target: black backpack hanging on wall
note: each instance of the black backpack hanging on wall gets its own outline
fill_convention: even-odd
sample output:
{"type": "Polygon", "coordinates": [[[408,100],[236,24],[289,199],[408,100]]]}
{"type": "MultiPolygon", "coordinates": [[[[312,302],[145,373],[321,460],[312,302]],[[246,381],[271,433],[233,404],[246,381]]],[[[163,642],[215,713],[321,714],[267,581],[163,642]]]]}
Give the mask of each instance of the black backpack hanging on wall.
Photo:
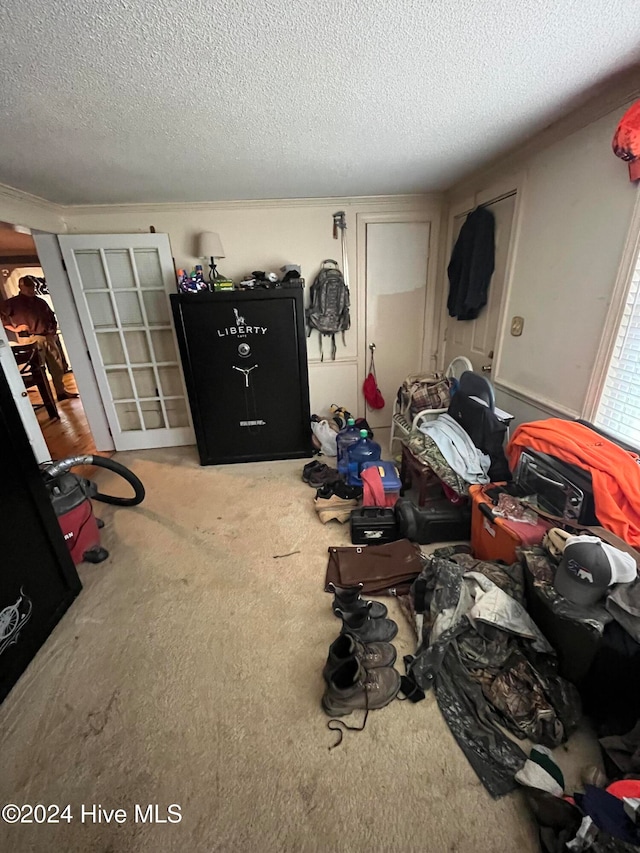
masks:
{"type": "Polygon", "coordinates": [[[331,358],[335,361],[336,351],[335,334],[342,333],[344,346],[346,346],[344,334],[350,327],[350,297],[348,283],[348,267],[346,245],[346,224],[344,211],[333,215],[333,236],[337,239],[339,229],[341,237],[343,268],[344,273],[340,271],[337,260],[327,259],[323,261],[319,272],[310,289],[310,304],[306,311],[306,319],[309,338],[313,330],[317,330],[320,335],[321,362],[324,360],[322,341],[324,336],[331,336],[331,358]]]}
{"type": "Polygon", "coordinates": [[[322,336],[330,336],[332,344],[331,349],[331,359],[335,360],[336,350],[335,335],[340,332],[344,332],[350,328],[349,297],[349,291],[342,273],[339,269],[336,261],[329,259],[322,261],[322,267],[310,289],[310,305],[306,312],[306,317],[309,337],[314,329],[320,333],[320,340],[321,360],[323,360],[322,336]]]}

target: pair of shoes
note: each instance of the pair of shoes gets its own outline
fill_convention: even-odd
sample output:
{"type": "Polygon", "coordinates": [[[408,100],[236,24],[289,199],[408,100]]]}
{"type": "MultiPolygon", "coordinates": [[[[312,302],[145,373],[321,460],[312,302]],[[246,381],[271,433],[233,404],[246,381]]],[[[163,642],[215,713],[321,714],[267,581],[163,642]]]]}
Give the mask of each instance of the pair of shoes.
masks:
{"type": "Polygon", "coordinates": [[[330,583],[327,588],[334,593],[334,600],[332,606],[335,615],[342,619],[342,626],[341,633],[349,634],[362,643],[381,642],[388,642],[396,636],[398,629],[397,624],[392,620],[387,618],[387,608],[383,603],[361,599],[362,584],[352,587],[338,587],[330,583]]]}
{"type": "Polygon", "coordinates": [[[316,459],[315,459],[310,462],[304,465],[302,473],[302,478],[303,482],[308,483],[311,472],[319,468],[320,468],[325,464],[316,459]]]}
{"type": "Polygon", "coordinates": [[[306,482],[312,487],[317,489],[324,485],[336,483],[343,480],[342,475],[335,469],[323,463],[319,463],[319,465],[308,472],[306,482]]]}
{"type": "Polygon", "coordinates": [[[340,634],[333,642],[330,647],[326,663],[323,670],[323,676],[327,684],[330,683],[332,674],[351,658],[355,656],[365,670],[370,670],[385,667],[392,667],[396,660],[397,652],[393,645],[385,642],[365,644],[361,643],[349,634],[340,634]]]}
{"type": "Polygon", "coordinates": [[[58,403],[69,399],[74,399],[79,398],[79,394],[72,392],[66,392],[66,391],[57,395],[58,403]]]}
{"type": "MultiPolygon", "coordinates": [[[[393,667],[396,657],[396,650],[388,643],[361,645],[346,635],[342,635],[330,646],[329,655],[323,673],[327,685],[322,700],[322,709],[329,715],[335,717],[347,715],[355,710],[362,709],[366,711],[379,709],[389,704],[396,696],[400,688],[400,675],[393,667]]],[[[361,729],[366,725],[366,716],[361,729]]]]}
{"type": "Polygon", "coordinates": [[[342,523],[349,521],[352,512],[359,504],[360,496],[353,494],[355,490],[338,481],[337,483],[327,484],[319,489],[314,500],[314,507],[321,522],[326,524],[330,520],[334,519],[342,523]]]}
{"type": "Polygon", "coordinates": [[[367,609],[369,616],[373,619],[377,619],[386,617],[388,612],[386,606],[379,602],[364,599],[360,596],[364,585],[361,583],[355,586],[347,587],[339,587],[329,582],[327,589],[334,594],[334,599],[332,603],[332,608],[335,615],[338,615],[338,610],[347,614],[353,614],[367,609]]]}

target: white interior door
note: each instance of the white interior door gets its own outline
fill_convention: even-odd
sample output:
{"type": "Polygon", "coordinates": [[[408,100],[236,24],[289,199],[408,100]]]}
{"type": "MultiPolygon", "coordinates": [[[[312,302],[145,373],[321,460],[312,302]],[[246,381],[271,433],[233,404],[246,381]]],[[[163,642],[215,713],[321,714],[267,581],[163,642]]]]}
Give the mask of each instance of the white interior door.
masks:
{"type": "MultiPolygon", "coordinates": [[[[447,323],[444,368],[456,356],[465,356],[471,360],[475,372],[484,372],[490,375],[496,342],[502,300],[506,279],[510,245],[516,198],[515,193],[494,203],[485,204],[486,208],[492,212],[495,218],[495,267],[489,288],[487,304],[477,319],[464,321],[449,317],[447,323]]],[[[447,261],[450,257],[461,228],[469,211],[454,215],[447,261]]]]}
{"type": "Polygon", "coordinates": [[[384,409],[376,410],[366,407],[366,418],[373,429],[389,427],[396,394],[406,375],[420,370],[423,360],[425,328],[425,314],[430,233],[430,223],[425,221],[367,222],[366,227],[366,322],[367,368],[370,355],[369,344],[376,343],[375,360],[378,384],[385,401],[384,409]]]}
{"type": "Polygon", "coordinates": [[[36,459],[39,463],[50,460],[51,456],[43,437],[42,432],[22,377],[8,341],[5,330],[0,323],[0,368],[3,372],[9,385],[14,400],[36,459]]]}
{"type": "Polygon", "coordinates": [[[168,236],[164,234],[133,234],[129,235],[59,235],[59,242],[116,451],[190,444],[194,441],[183,378],[171,316],[168,294],[175,290],[175,273],[168,236]]]}

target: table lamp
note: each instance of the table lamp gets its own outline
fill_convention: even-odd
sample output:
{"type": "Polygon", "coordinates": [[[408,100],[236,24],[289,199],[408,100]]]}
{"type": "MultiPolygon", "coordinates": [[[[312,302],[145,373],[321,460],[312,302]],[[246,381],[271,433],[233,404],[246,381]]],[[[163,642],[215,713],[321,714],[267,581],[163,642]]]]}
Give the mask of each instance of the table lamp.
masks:
{"type": "Polygon", "coordinates": [[[216,281],[222,279],[217,270],[216,263],[216,259],[225,257],[225,253],[220,238],[218,234],[214,232],[204,232],[199,235],[198,250],[198,256],[202,258],[210,258],[210,267],[209,282],[214,285],[216,281]]]}

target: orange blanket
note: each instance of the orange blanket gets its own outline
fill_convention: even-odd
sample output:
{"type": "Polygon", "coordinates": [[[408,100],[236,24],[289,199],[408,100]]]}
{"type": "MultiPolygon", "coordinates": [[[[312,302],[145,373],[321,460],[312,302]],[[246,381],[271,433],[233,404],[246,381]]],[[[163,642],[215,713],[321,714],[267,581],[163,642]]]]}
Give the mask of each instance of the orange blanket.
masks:
{"type": "Polygon", "coordinates": [[[507,447],[507,455],[511,469],[514,470],[522,450],[527,447],[555,456],[566,462],[574,464],[591,473],[596,513],[601,525],[634,546],[640,546],[640,467],[637,455],[624,450],[584,425],[574,422],[551,418],[519,425],[507,447]]]}

